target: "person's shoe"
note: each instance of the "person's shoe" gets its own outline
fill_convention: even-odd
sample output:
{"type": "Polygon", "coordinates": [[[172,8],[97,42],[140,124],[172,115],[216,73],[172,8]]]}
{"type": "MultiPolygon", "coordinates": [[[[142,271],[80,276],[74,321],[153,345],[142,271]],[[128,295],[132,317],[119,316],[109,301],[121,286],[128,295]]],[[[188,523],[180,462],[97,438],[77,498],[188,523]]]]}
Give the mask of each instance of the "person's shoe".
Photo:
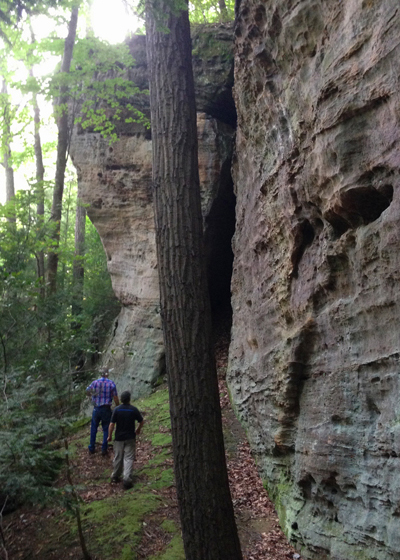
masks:
{"type": "Polygon", "coordinates": [[[114,484],[120,483],[121,482],[121,478],[117,477],[112,477],[111,479],[111,483],[114,484]]]}
{"type": "Polygon", "coordinates": [[[103,449],[101,453],[103,457],[108,455],[108,451],[106,450],[104,451],[103,449]]]}
{"type": "Polygon", "coordinates": [[[89,448],[88,447],[88,451],[90,455],[92,455],[96,452],[95,451],[89,448]]]}
{"type": "Polygon", "coordinates": [[[133,485],[132,482],[128,480],[124,480],[123,483],[123,487],[126,491],[127,490],[131,489],[133,485]]]}

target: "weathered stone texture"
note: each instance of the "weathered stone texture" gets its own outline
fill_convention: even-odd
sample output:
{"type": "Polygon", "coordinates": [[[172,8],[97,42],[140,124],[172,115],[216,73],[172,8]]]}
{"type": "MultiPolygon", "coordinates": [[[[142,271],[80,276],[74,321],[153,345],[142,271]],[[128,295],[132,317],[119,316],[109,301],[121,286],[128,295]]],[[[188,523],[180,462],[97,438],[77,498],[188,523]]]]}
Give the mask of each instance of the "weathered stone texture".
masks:
{"type": "Polygon", "coordinates": [[[400,557],[400,221],[399,177],[400,149],[400,7],[397,0],[301,0],[271,0],[263,2],[241,0],[236,31],[235,98],[238,113],[237,154],[234,177],[237,198],[233,282],[233,338],[230,351],[229,384],[237,412],[244,421],[263,476],[278,509],[283,527],[307,558],[346,560],[353,558],[388,560],[400,557]]]}
{"type": "MultiPolygon", "coordinates": [[[[159,291],[151,184],[151,141],[145,133],[122,137],[112,146],[97,133],[74,135],[71,152],[74,164],[78,172],[79,191],[82,201],[89,205],[87,211],[101,238],[108,258],[108,267],[114,291],[123,308],[110,335],[103,362],[116,369],[112,376],[121,389],[130,389],[135,397],[149,392],[156,379],[164,373],[164,350],[159,307],[159,291]]],[[[198,113],[199,166],[202,195],[203,216],[207,217],[221,189],[221,169],[230,163],[234,130],[203,113],[198,113]]]]}
{"type": "MultiPolygon", "coordinates": [[[[130,389],[134,397],[148,393],[159,376],[164,374],[164,350],[159,307],[159,291],[152,198],[152,168],[151,133],[136,123],[125,123],[123,119],[117,125],[118,141],[111,145],[99,133],[75,127],[71,146],[71,156],[78,173],[79,193],[83,202],[88,204],[87,213],[100,235],[108,260],[108,267],[114,291],[122,306],[104,352],[102,363],[114,367],[113,378],[120,390],[130,389]]],[[[233,45],[231,24],[211,26],[198,26],[193,43],[194,47],[195,85],[198,114],[199,171],[202,194],[202,207],[207,235],[208,219],[215,200],[224,196],[226,181],[220,172],[230,168],[234,131],[230,125],[236,118],[232,95],[233,71],[233,45]],[[212,117],[222,111],[219,120],[212,117]]],[[[130,50],[137,63],[128,73],[129,78],[142,90],[148,87],[145,36],[137,36],[130,42],[130,50]]],[[[131,99],[133,104],[149,115],[149,96],[144,94],[131,99]]]]}
{"type": "Polygon", "coordinates": [[[97,133],[74,135],[71,151],[74,164],[78,172],[79,191],[82,201],[89,205],[87,211],[101,238],[108,260],[108,267],[114,291],[122,306],[122,310],[111,333],[104,361],[116,370],[114,377],[130,387],[138,394],[144,393],[161,369],[163,357],[163,347],[161,325],[158,309],[158,283],[151,187],[151,142],[142,135],[125,136],[111,146],[97,133]]]}

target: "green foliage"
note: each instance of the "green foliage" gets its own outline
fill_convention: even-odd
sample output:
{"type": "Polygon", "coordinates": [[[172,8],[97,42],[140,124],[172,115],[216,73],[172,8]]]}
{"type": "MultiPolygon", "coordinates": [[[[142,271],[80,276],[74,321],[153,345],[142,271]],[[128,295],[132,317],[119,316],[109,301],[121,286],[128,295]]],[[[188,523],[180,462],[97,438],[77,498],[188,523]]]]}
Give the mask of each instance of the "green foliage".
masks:
{"type": "MultiPolygon", "coordinates": [[[[90,372],[91,358],[96,352],[119,308],[112,291],[110,280],[106,268],[106,258],[99,238],[92,225],[88,221],[87,248],[85,262],[87,281],[84,285],[84,300],[81,314],[78,318],[72,315],[72,303],[75,297],[71,273],[74,256],[74,224],[76,189],[73,183],[69,191],[68,210],[61,225],[60,266],[60,289],[54,294],[43,298],[36,270],[36,259],[40,251],[49,252],[52,247],[52,223],[38,219],[36,212],[36,198],[33,191],[18,191],[12,206],[12,212],[16,219],[15,223],[6,222],[10,210],[9,206],[0,206],[0,259],[0,383],[2,387],[0,402],[0,421],[3,427],[0,437],[0,497],[10,500],[44,500],[56,491],[50,486],[60,464],[62,455],[52,444],[60,438],[61,430],[76,418],[88,376],[94,375],[90,372]],[[86,374],[77,372],[76,367],[86,363],[90,365],[86,374]]],[[[65,501],[70,496],[67,492],[58,497],[65,501]]]]}
{"type": "Polygon", "coordinates": [[[213,23],[233,21],[235,16],[235,4],[234,0],[194,0],[193,2],[189,2],[189,16],[191,23],[213,23]]]}
{"type": "Polygon", "coordinates": [[[80,115],[75,119],[75,123],[80,123],[83,129],[92,129],[113,141],[117,140],[117,130],[118,120],[127,123],[138,122],[147,128],[151,127],[149,121],[130,101],[134,95],[149,93],[141,90],[127,77],[127,71],[135,64],[126,44],[111,48],[100,41],[91,38],[84,41],[78,41],[75,52],[74,67],[71,77],[76,80],[80,89],[80,115]]]}
{"type": "Polygon", "coordinates": [[[26,24],[26,17],[46,13],[52,8],[71,8],[72,4],[77,0],[0,0],[0,39],[1,37],[7,46],[12,46],[15,36],[15,32],[18,32],[21,26],[21,22],[26,24]]]}
{"type": "Polygon", "coordinates": [[[129,77],[129,69],[133,67],[135,62],[126,44],[113,46],[93,37],[77,40],[74,49],[74,57],[71,69],[68,74],[59,73],[53,76],[47,87],[47,95],[50,99],[56,95],[61,87],[68,87],[68,104],[57,106],[57,112],[70,110],[75,122],[85,129],[100,133],[114,143],[118,137],[118,127],[120,122],[125,123],[140,122],[144,127],[149,128],[149,120],[139,109],[132,104],[132,97],[139,95],[148,95],[148,90],[141,91],[129,77]]]}
{"type": "Polygon", "coordinates": [[[27,375],[23,370],[2,373],[3,398],[0,402],[0,418],[2,425],[0,436],[0,506],[6,498],[11,504],[21,500],[43,503],[58,492],[51,486],[64,459],[54,443],[61,434],[60,418],[62,413],[62,423],[68,422],[66,412],[70,412],[76,399],[70,398],[74,392],[68,383],[61,383],[58,374],[27,375]]]}

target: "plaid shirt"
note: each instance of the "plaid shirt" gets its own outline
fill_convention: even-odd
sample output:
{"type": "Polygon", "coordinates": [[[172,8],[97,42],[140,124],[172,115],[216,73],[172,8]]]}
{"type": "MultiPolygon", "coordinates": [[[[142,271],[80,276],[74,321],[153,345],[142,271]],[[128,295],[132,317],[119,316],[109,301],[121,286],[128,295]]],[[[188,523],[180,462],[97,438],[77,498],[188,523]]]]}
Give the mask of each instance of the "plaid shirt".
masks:
{"type": "Polygon", "coordinates": [[[92,400],[93,404],[97,407],[105,405],[111,405],[114,396],[117,396],[117,391],[115,383],[111,380],[106,377],[102,377],[92,382],[87,388],[87,391],[92,393],[92,400]]]}

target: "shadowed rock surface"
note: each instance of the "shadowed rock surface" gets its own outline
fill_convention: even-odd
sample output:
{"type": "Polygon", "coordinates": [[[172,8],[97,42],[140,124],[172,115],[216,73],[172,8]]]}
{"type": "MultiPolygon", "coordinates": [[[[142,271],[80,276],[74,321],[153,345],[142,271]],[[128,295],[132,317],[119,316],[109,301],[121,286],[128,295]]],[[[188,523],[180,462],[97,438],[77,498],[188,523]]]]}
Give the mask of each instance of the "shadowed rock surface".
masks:
{"type": "Polygon", "coordinates": [[[233,325],[228,381],[236,411],[244,423],[264,479],[275,502],[284,529],[306,557],[314,558],[386,560],[400,558],[400,324],[400,225],[399,221],[400,111],[399,81],[400,69],[400,7],[397,0],[359,1],[271,0],[267,2],[241,0],[236,28],[235,93],[238,121],[234,181],[237,200],[232,289],[233,325]]]}

